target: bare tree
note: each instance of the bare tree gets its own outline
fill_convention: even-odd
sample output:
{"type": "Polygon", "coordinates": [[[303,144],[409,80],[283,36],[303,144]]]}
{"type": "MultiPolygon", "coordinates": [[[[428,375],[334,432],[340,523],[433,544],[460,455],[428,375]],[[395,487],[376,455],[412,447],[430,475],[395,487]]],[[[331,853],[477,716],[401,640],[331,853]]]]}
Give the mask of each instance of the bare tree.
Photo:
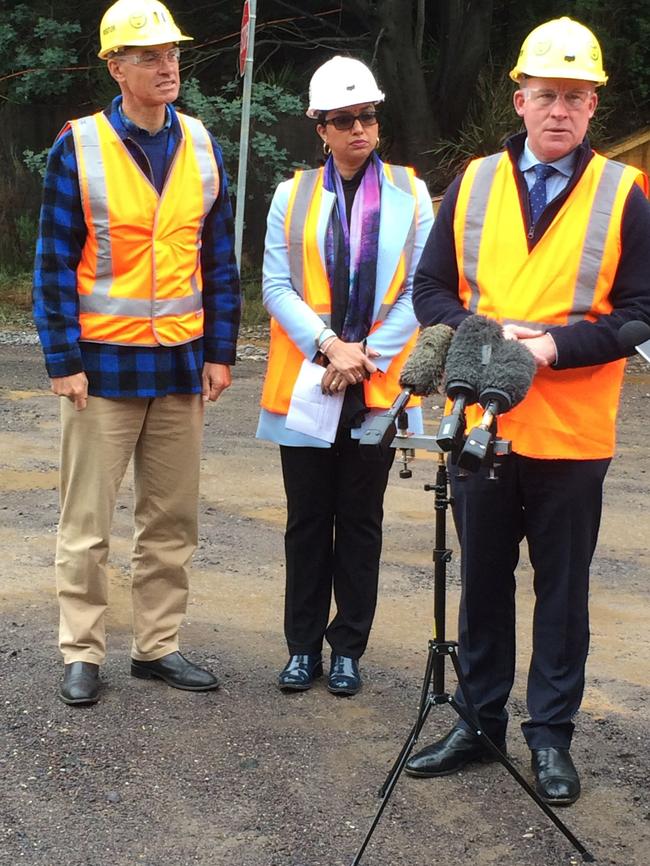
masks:
{"type": "Polygon", "coordinates": [[[434,139],[456,132],[464,116],[481,67],[487,57],[494,0],[363,0],[342,0],[342,7],[369,28],[380,79],[387,92],[386,112],[390,119],[393,134],[390,159],[412,163],[421,173],[430,168],[431,157],[427,153],[434,139]],[[422,57],[425,31],[436,35],[439,53],[436,73],[427,70],[423,67],[422,57]]]}
{"type": "Polygon", "coordinates": [[[479,73],[487,58],[493,9],[493,0],[450,0],[436,4],[440,37],[439,41],[440,55],[435,92],[439,125],[442,136],[451,137],[457,133],[465,116],[479,73]]]}

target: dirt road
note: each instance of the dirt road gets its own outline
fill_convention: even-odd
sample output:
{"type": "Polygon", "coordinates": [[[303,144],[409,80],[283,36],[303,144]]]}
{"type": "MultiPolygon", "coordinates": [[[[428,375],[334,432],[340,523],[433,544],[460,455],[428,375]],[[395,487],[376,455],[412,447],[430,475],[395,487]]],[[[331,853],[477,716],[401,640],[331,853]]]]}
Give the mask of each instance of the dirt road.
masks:
{"type": "MultiPolygon", "coordinates": [[[[376,793],[414,720],[432,620],[433,495],[422,490],[436,469],[431,454],[415,461],[412,480],[400,480],[394,468],[387,497],[380,603],[370,646],[362,664],[366,687],[353,699],[334,699],[321,684],[303,695],[284,696],[275,689],[275,676],[286,660],[282,632],[284,502],[276,447],[253,439],[263,363],[248,359],[237,365],[234,386],[208,414],[202,482],[200,544],[194,563],[191,604],[181,641],[191,657],[215,669],[225,684],[218,693],[192,695],[129,677],[130,619],[129,606],[130,482],[122,491],[114,525],[109,649],[102,702],[90,709],[70,709],[55,698],[62,666],[56,645],[56,609],[52,568],[57,518],[57,400],[49,395],[39,350],[33,346],[0,346],[0,865],[85,866],[345,866],[351,862],[377,805],[376,793]]],[[[650,821],[648,725],[650,718],[650,664],[648,519],[650,384],[647,365],[636,359],[626,375],[618,452],[607,479],[604,518],[592,581],[592,642],[586,694],[572,751],[583,778],[583,797],[561,816],[602,865],[635,866],[650,865],[650,821]]],[[[549,866],[582,862],[568,843],[497,764],[433,782],[402,777],[362,862],[368,866],[430,866],[434,864],[549,866]]],[[[523,691],[529,646],[530,572],[525,563],[520,570],[518,668],[508,748],[527,777],[529,757],[517,724],[525,717],[523,691]]],[[[421,740],[427,742],[446,732],[455,719],[448,707],[432,711],[421,740]]],[[[449,569],[449,632],[454,633],[458,563],[456,553],[449,569]]]]}

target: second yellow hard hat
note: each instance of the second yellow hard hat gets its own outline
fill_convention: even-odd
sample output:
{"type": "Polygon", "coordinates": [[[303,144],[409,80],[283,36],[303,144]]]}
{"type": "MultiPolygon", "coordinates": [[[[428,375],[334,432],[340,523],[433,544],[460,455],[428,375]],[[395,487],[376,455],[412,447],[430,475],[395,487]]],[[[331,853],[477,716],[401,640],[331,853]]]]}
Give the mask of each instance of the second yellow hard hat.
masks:
{"type": "Polygon", "coordinates": [[[587,27],[568,17],[561,17],[544,23],[533,30],[523,42],[516,65],[510,72],[510,77],[517,82],[521,76],[552,78],[560,78],[589,81],[599,85],[606,84],[608,77],[603,68],[602,53],[597,39],[587,27]]]}

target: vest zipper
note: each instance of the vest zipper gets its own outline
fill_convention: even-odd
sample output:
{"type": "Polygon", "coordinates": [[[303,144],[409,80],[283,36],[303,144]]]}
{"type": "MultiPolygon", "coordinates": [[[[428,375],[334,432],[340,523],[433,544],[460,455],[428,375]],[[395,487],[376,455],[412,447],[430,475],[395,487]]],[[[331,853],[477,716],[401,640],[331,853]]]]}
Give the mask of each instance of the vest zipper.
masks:
{"type": "MultiPolygon", "coordinates": [[[[160,195],[155,186],[153,170],[151,163],[144,149],[133,139],[129,137],[128,141],[140,152],[149,171],[149,177],[140,169],[145,178],[153,188],[160,199],[160,195]]],[[[134,160],[136,166],[140,167],[135,159],[134,160]]]]}

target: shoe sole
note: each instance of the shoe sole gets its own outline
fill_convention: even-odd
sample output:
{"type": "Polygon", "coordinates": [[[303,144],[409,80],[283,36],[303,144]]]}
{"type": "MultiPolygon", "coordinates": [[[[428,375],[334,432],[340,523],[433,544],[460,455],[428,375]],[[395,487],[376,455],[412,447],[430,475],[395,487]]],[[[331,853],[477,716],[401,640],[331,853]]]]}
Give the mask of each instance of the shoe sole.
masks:
{"type": "Polygon", "coordinates": [[[59,697],[61,701],[70,706],[89,706],[95,704],[99,701],[99,695],[93,698],[86,698],[72,699],[67,697],[60,693],[59,692],[59,697]]]}
{"type": "Polygon", "coordinates": [[[346,688],[342,687],[340,688],[332,687],[328,685],[327,688],[330,693],[335,695],[344,696],[353,696],[359,693],[361,686],[355,689],[346,688]]]}
{"type": "Polygon", "coordinates": [[[409,776],[416,778],[436,778],[455,774],[466,767],[474,763],[481,763],[486,764],[499,762],[497,758],[491,754],[475,757],[461,763],[452,768],[446,770],[434,772],[427,772],[412,770],[405,765],[404,770],[409,776]]]}
{"type": "Polygon", "coordinates": [[[195,692],[200,692],[211,691],[219,689],[220,685],[218,681],[213,684],[201,686],[193,686],[181,684],[159,673],[146,670],[139,669],[131,667],[131,676],[137,678],[146,680],[151,679],[159,679],[171,687],[181,690],[195,692]]]}
{"type": "Polygon", "coordinates": [[[551,798],[546,795],[536,786],[535,791],[543,802],[550,806],[556,806],[563,807],[572,805],[580,798],[580,792],[572,798],[551,798]]]}
{"type": "Polygon", "coordinates": [[[579,799],[579,794],[577,797],[570,799],[557,799],[547,798],[540,795],[540,797],[543,801],[543,802],[552,807],[566,807],[572,805],[579,799]]]}

